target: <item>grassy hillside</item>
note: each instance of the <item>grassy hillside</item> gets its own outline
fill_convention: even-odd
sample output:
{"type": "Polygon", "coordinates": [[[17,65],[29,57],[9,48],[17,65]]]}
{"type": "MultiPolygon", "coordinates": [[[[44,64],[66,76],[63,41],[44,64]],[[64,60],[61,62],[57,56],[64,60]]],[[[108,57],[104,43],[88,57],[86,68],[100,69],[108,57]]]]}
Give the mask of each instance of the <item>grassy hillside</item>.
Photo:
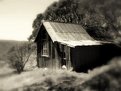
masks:
{"type": "Polygon", "coordinates": [[[19,41],[9,40],[0,40],[0,60],[6,59],[5,58],[9,49],[17,44],[22,43],[23,43],[23,41],[19,41]]]}
{"type": "MultiPolygon", "coordinates": [[[[88,73],[89,74],[82,73],[66,72],[66,71],[61,73],[61,72],[58,71],[57,75],[56,73],[56,77],[53,73],[50,73],[48,76],[48,73],[42,76],[40,82],[38,79],[38,83],[33,84],[28,86],[23,86],[25,87],[21,88],[22,91],[121,91],[121,58],[115,58],[117,59],[113,59],[108,65],[101,66],[103,67],[96,68],[88,73]]],[[[18,91],[20,89],[15,89],[18,91]]]]}
{"type": "Polygon", "coordinates": [[[115,58],[117,59],[113,59],[108,65],[105,65],[101,67],[96,68],[92,70],[87,73],[78,73],[70,71],[62,70],[54,70],[46,69],[48,70],[43,69],[39,69],[35,68],[33,71],[29,71],[23,72],[20,74],[15,74],[7,76],[4,76],[0,78],[0,91],[121,91],[121,58],[115,58]]]}

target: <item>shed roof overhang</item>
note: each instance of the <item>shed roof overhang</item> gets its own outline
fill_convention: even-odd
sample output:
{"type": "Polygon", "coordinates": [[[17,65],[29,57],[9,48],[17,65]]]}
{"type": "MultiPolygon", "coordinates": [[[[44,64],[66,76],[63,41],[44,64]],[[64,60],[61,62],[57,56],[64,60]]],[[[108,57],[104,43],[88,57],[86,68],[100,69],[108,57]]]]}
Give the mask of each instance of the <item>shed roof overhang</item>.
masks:
{"type": "MultiPolygon", "coordinates": [[[[50,22],[43,22],[41,27],[43,26],[44,26],[45,30],[46,30],[50,37],[54,44],[54,42],[59,42],[61,44],[66,45],[70,47],[82,46],[86,46],[99,45],[110,43],[112,42],[102,41],[98,41],[92,38],[81,25],[71,24],[64,23],[50,22]]],[[[36,36],[35,42],[37,42],[39,33],[38,32],[37,38],[36,36]]],[[[40,29],[41,32],[41,28],[40,29]]]]}

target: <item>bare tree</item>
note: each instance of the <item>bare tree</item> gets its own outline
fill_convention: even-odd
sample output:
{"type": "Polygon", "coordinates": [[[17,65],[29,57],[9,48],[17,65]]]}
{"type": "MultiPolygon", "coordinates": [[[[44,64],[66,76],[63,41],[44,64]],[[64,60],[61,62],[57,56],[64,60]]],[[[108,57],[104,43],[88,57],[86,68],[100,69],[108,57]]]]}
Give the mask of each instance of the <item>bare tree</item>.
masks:
{"type": "Polygon", "coordinates": [[[36,46],[32,43],[22,43],[24,44],[20,44],[13,47],[9,50],[8,54],[8,58],[10,61],[11,67],[16,68],[14,69],[18,69],[16,70],[20,73],[23,71],[26,64],[29,60],[30,57],[35,50],[36,46]]]}

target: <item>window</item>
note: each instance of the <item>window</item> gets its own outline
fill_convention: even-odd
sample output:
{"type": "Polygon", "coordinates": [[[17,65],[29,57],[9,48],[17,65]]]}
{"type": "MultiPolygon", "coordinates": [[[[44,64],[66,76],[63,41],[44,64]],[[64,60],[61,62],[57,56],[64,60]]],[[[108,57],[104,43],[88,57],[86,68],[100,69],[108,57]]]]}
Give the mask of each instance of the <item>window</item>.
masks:
{"type": "Polygon", "coordinates": [[[45,41],[44,45],[43,43],[42,55],[44,57],[49,57],[49,42],[47,41],[45,41]]]}
{"type": "Polygon", "coordinates": [[[49,57],[49,36],[46,34],[44,39],[42,40],[43,42],[42,49],[41,53],[43,54],[40,56],[45,57],[49,57]]]}

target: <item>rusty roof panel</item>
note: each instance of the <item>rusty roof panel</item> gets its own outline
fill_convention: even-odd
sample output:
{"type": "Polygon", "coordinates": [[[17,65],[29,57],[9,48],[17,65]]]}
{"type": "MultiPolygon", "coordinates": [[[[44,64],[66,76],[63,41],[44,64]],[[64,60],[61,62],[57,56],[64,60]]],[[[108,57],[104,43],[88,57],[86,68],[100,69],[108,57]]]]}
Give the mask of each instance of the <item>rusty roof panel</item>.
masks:
{"type": "Polygon", "coordinates": [[[102,42],[94,40],[86,31],[81,25],[71,24],[64,23],[50,22],[43,22],[43,24],[46,30],[54,43],[55,41],[69,46],[73,46],[71,47],[86,45],[86,46],[89,45],[101,45],[102,42]]]}

